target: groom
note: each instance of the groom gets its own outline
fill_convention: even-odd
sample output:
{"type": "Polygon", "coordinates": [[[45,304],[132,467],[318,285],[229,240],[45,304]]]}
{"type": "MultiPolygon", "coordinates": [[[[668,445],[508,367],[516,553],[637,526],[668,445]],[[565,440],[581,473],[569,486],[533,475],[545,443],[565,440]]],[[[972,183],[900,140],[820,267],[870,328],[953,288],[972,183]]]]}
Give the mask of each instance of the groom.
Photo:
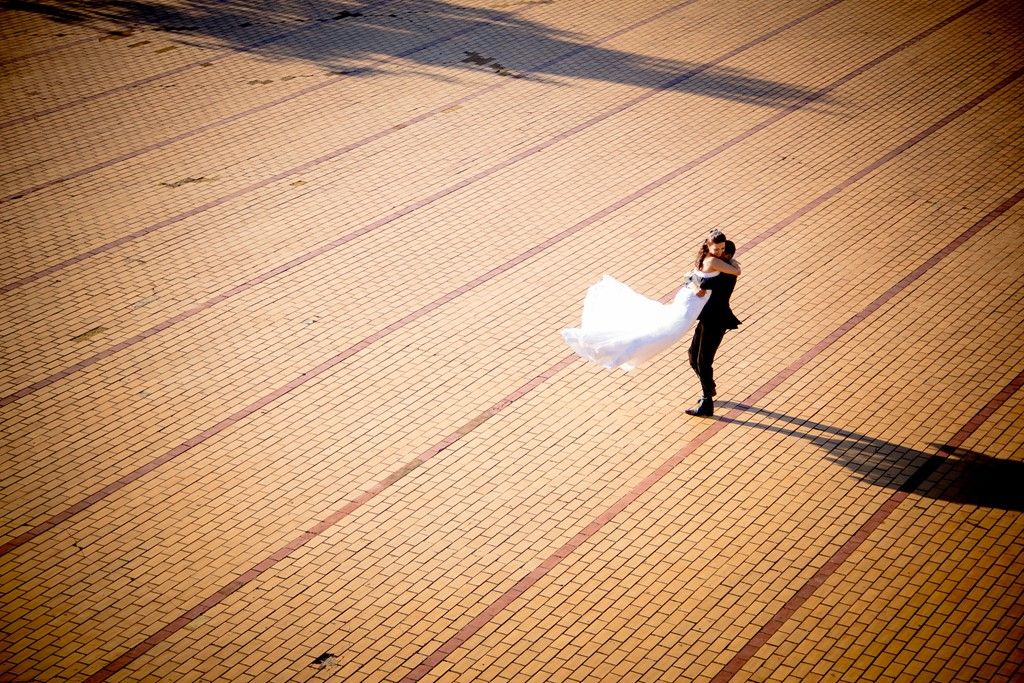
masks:
{"type": "MultiPolygon", "coordinates": [[[[698,317],[698,321],[689,350],[689,363],[700,379],[702,390],[702,397],[695,408],[687,409],[686,413],[692,416],[713,416],[713,397],[716,393],[713,366],[715,355],[726,331],[730,329],[736,329],[740,323],[730,308],[729,303],[738,276],[720,272],[716,275],[702,280],[700,289],[711,291],[710,297],[698,317]]],[[[723,243],[712,245],[711,255],[738,266],[733,259],[736,249],[735,244],[728,240],[723,243]]]]}

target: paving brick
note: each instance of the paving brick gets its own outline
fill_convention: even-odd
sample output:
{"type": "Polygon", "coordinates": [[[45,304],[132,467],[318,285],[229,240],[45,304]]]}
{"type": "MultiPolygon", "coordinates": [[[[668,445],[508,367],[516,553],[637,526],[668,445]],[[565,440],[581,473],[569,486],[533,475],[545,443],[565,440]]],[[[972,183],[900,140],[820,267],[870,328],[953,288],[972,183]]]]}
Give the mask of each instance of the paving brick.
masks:
{"type": "Polygon", "coordinates": [[[757,10],[734,2],[394,2],[222,3],[200,16],[185,2],[136,15],[126,5],[80,4],[48,15],[15,5],[4,10],[0,198],[7,248],[0,262],[0,448],[5,454],[0,524],[4,679],[237,681],[560,680],[1010,680],[1018,668],[1024,520],[1010,484],[1024,480],[1020,326],[1024,320],[1024,170],[1018,136],[1022,114],[1020,7],[1009,1],[790,0],[757,10]],[[577,323],[584,290],[607,271],[652,297],[671,296],[708,227],[723,227],[738,244],[744,271],[733,303],[745,325],[727,335],[717,362],[721,389],[717,420],[692,420],[681,413],[697,389],[681,345],[631,376],[572,361],[557,331],[577,323]]]}

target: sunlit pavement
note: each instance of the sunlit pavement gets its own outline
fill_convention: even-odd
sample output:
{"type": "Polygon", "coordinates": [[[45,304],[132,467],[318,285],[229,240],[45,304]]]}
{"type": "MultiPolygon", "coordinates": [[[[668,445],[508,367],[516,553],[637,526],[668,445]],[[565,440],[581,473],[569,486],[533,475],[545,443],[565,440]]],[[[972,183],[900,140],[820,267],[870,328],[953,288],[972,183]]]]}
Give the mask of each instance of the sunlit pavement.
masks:
{"type": "Polygon", "coordinates": [[[0,13],[0,168],[3,510],[0,681],[1016,681],[1024,675],[1024,68],[1024,9],[1013,0],[719,2],[536,0],[450,4],[437,0],[355,3],[243,0],[156,5],[55,0],[9,4],[0,13]],[[687,417],[700,388],[686,358],[687,340],[631,375],[575,360],[558,331],[577,324],[585,290],[607,272],[654,299],[672,296],[710,227],[735,240],[743,270],[732,304],[744,325],[726,335],[718,360],[715,418],[687,417]]]}

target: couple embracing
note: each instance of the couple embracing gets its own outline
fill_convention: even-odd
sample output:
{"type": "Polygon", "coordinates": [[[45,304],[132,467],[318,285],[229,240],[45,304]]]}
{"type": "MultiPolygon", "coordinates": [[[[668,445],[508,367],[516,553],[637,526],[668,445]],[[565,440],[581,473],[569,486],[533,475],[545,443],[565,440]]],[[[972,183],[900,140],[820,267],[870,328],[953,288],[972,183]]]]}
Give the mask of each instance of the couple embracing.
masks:
{"type": "Polygon", "coordinates": [[[736,329],[740,323],[730,308],[730,299],[741,271],[739,264],[735,259],[735,244],[720,231],[714,229],[701,246],[695,265],[701,277],[697,295],[703,298],[708,290],[712,293],[697,318],[697,323],[688,353],[690,365],[701,381],[702,395],[696,407],[684,411],[690,416],[713,416],[713,398],[716,394],[713,365],[715,356],[727,330],[736,329]]]}
{"type": "Polygon", "coordinates": [[[607,368],[619,368],[628,371],[656,356],[678,341],[697,322],[689,350],[689,362],[701,382],[702,396],[697,406],[685,412],[695,416],[712,416],[716,389],[713,366],[715,355],[727,330],[736,329],[740,322],[730,309],[730,298],[741,270],[735,257],[735,246],[720,230],[712,230],[701,245],[693,270],[687,274],[684,285],[669,304],[649,299],[607,275],[588,290],[584,303],[581,327],[563,330],[562,336],[578,355],[607,368]]]}

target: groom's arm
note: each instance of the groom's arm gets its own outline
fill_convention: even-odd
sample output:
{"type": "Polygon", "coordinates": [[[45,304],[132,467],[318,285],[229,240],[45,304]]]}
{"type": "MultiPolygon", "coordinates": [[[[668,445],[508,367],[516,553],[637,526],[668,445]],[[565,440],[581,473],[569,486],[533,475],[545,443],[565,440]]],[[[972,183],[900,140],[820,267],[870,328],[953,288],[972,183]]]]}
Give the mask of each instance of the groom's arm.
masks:
{"type": "Polygon", "coordinates": [[[696,294],[696,296],[701,297],[706,296],[708,291],[713,291],[717,286],[715,281],[721,279],[716,277],[707,277],[700,280],[696,294]]]}
{"type": "Polygon", "coordinates": [[[699,287],[701,291],[707,290],[712,291],[721,287],[720,283],[724,281],[719,277],[711,276],[713,277],[708,277],[702,278],[699,287]]]}

